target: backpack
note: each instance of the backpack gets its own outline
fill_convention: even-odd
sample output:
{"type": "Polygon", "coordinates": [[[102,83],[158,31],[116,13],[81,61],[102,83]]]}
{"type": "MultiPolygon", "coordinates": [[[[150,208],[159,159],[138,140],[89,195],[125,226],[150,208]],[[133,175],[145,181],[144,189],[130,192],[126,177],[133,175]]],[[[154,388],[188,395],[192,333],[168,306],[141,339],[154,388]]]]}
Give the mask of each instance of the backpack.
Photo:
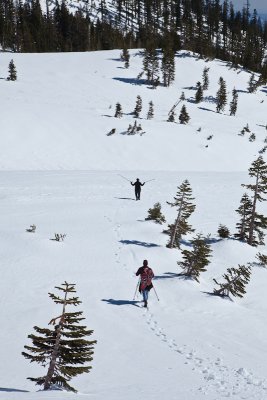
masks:
{"type": "Polygon", "coordinates": [[[146,289],[146,288],[150,286],[150,290],[152,286],[152,280],[154,276],[154,274],[151,268],[147,266],[147,267],[144,268],[142,273],[140,275],[140,289],[141,291],[146,289]]]}

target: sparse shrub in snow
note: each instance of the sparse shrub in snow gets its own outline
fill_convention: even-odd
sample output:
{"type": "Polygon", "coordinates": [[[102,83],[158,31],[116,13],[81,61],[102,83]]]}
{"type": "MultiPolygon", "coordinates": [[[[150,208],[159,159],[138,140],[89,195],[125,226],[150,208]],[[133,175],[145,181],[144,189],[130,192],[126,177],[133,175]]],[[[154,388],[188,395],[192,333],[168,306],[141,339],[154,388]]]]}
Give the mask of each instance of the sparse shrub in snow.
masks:
{"type": "Polygon", "coordinates": [[[122,116],[122,108],[120,103],[117,103],[116,106],[115,114],[114,117],[119,118],[123,117],[122,116]]]}
{"type": "Polygon", "coordinates": [[[230,232],[228,228],[224,225],[220,224],[217,232],[218,232],[219,237],[224,239],[225,238],[229,238],[230,234],[230,232]]]}
{"type": "Polygon", "coordinates": [[[252,142],[256,140],[256,135],[254,133],[250,133],[252,134],[249,136],[249,141],[252,142]]]}
{"type": "Polygon", "coordinates": [[[142,100],[140,95],[137,96],[136,104],[135,108],[133,112],[135,118],[139,118],[140,114],[142,110],[142,100]]]}
{"type": "Polygon", "coordinates": [[[218,113],[224,110],[225,106],[227,102],[226,84],[223,78],[221,76],[219,79],[219,84],[220,86],[218,92],[217,90],[216,101],[217,103],[216,110],[218,113]]]}
{"type": "Polygon", "coordinates": [[[231,293],[234,297],[238,297],[242,298],[246,292],[245,285],[249,283],[251,272],[251,266],[239,265],[238,268],[228,268],[226,273],[223,276],[226,282],[222,283],[218,283],[216,279],[212,279],[220,288],[213,290],[213,294],[223,297],[228,297],[231,293]]]}
{"type": "Polygon", "coordinates": [[[64,240],[66,236],[66,234],[61,234],[55,233],[55,238],[51,240],[60,241],[64,241],[64,240]]]}
{"type": "Polygon", "coordinates": [[[264,239],[264,234],[263,230],[267,229],[267,217],[257,212],[257,202],[261,202],[266,200],[263,196],[267,194],[267,165],[260,155],[252,164],[249,170],[249,176],[255,179],[254,184],[243,184],[244,187],[252,191],[252,207],[250,211],[249,221],[248,222],[247,243],[253,246],[262,245],[264,244],[263,237],[264,239]]]}
{"type": "Polygon", "coordinates": [[[265,255],[259,252],[259,253],[256,254],[256,259],[257,259],[259,264],[261,265],[259,266],[266,267],[267,267],[267,255],[265,255]]]}
{"type": "Polygon", "coordinates": [[[178,275],[189,277],[199,282],[199,276],[201,272],[205,272],[207,266],[210,262],[209,260],[212,251],[210,245],[208,244],[203,236],[199,234],[191,241],[192,250],[183,250],[182,253],[183,261],[177,262],[178,265],[182,268],[183,272],[178,275]]]}
{"type": "Polygon", "coordinates": [[[26,229],[27,232],[35,233],[36,229],[36,225],[32,224],[34,225],[30,225],[30,228],[26,229]]]}
{"type": "Polygon", "coordinates": [[[17,73],[15,65],[13,59],[12,59],[9,64],[9,77],[8,75],[7,80],[12,81],[16,81],[17,79],[17,73]]]}
{"type": "Polygon", "coordinates": [[[144,219],[147,220],[152,220],[156,222],[157,223],[161,224],[165,222],[166,222],[165,217],[162,213],[161,210],[161,204],[158,202],[154,204],[153,208],[150,208],[148,211],[148,216],[144,219]]]}
{"type": "Polygon", "coordinates": [[[82,311],[68,312],[65,310],[70,306],[76,306],[82,303],[78,297],[74,295],[76,293],[75,284],[70,284],[66,282],[55,288],[62,292],[62,296],[49,293],[50,298],[57,304],[62,306],[61,314],[57,317],[53,318],[49,323],[54,329],[34,327],[35,333],[27,336],[32,340],[32,346],[25,345],[26,352],[22,352],[22,355],[31,362],[35,362],[43,366],[49,366],[46,375],[35,378],[26,378],[39,385],[43,386],[44,390],[51,390],[56,386],[68,391],[76,392],[76,389],[71,386],[68,382],[74,377],[83,373],[88,373],[92,367],[89,365],[86,366],[82,364],[91,362],[96,342],[87,340],[86,337],[91,336],[94,330],[89,330],[84,326],[79,323],[84,320],[82,311]]]}
{"type": "Polygon", "coordinates": [[[170,238],[168,243],[166,247],[171,248],[175,247],[180,249],[180,241],[182,236],[194,231],[187,221],[191,215],[194,211],[196,206],[191,201],[195,199],[192,196],[192,190],[188,181],[189,180],[185,180],[179,187],[173,202],[166,202],[172,207],[177,207],[177,216],[174,224],[168,225],[168,229],[165,233],[169,234],[170,238]]]}
{"type": "Polygon", "coordinates": [[[152,119],[154,116],[154,105],[152,101],[150,101],[149,104],[149,108],[148,112],[147,117],[148,120],[152,119]]]}
{"type": "Polygon", "coordinates": [[[185,105],[183,105],[180,112],[179,119],[180,123],[183,124],[187,124],[189,122],[190,118],[189,114],[187,112],[185,105]]]}

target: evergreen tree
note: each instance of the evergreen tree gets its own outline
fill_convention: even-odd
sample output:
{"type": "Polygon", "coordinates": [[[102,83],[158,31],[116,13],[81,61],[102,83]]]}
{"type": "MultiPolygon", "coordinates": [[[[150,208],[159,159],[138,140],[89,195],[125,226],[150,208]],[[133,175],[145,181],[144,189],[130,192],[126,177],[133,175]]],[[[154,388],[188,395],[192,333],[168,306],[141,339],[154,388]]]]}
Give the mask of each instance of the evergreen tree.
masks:
{"type": "Polygon", "coordinates": [[[267,194],[267,166],[261,155],[254,161],[249,169],[249,176],[256,179],[254,184],[241,185],[252,191],[252,204],[251,215],[249,223],[249,227],[248,238],[247,243],[253,246],[257,246],[259,244],[264,244],[263,238],[264,234],[263,229],[267,229],[267,219],[264,215],[257,213],[256,209],[257,205],[257,202],[261,202],[267,200],[262,196],[267,194]]]}
{"type": "Polygon", "coordinates": [[[188,113],[187,112],[186,107],[187,106],[183,105],[180,112],[179,119],[180,123],[183,124],[187,124],[189,122],[190,118],[188,113]]]}
{"type": "Polygon", "coordinates": [[[207,67],[205,67],[203,71],[202,78],[203,84],[202,86],[203,90],[207,90],[209,86],[209,78],[208,74],[209,68],[207,67]]]}
{"type": "Polygon", "coordinates": [[[167,45],[163,50],[162,62],[161,67],[162,72],[163,84],[165,87],[169,87],[171,84],[175,79],[175,54],[171,47],[167,45]]]}
{"type": "Polygon", "coordinates": [[[205,238],[201,235],[197,235],[191,242],[192,250],[183,250],[182,253],[183,261],[177,263],[184,271],[179,275],[189,277],[199,282],[199,276],[201,272],[205,272],[208,264],[210,263],[209,258],[212,252],[209,244],[205,240],[205,238]]]}
{"type": "Polygon", "coordinates": [[[186,93],[182,92],[180,98],[181,101],[184,101],[185,99],[185,94],[186,93]]]}
{"type": "Polygon", "coordinates": [[[140,95],[137,96],[136,105],[133,113],[135,118],[139,118],[140,114],[142,110],[142,100],[140,95]]]}
{"type": "Polygon", "coordinates": [[[231,116],[235,116],[237,110],[238,98],[238,94],[236,89],[234,88],[232,92],[232,100],[230,104],[230,114],[231,116]]]}
{"type": "Polygon", "coordinates": [[[125,64],[124,65],[126,69],[129,68],[130,55],[128,49],[125,47],[123,47],[121,55],[121,59],[123,60],[125,64]]]}
{"type": "Polygon", "coordinates": [[[122,116],[122,108],[120,103],[116,103],[116,108],[114,117],[119,118],[123,117],[122,116]]]}
{"type": "Polygon", "coordinates": [[[223,111],[227,102],[226,84],[222,77],[220,77],[219,80],[219,84],[220,86],[218,91],[217,94],[216,100],[217,104],[216,111],[219,112],[223,111]]]}
{"type": "Polygon", "coordinates": [[[255,79],[255,75],[253,72],[250,76],[250,78],[248,84],[248,89],[247,89],[249,93],[254,93],[257,89],[257,83],[255,79]]]}
{"type": "Polygon", "coordinates": [[[144,219],[147,220],[152,220],[156,222],[157,223],[161,224],[165,222],[166,222],[165,218],[161,211],[161,204],[158,202],[154,204],[153,208],[150,208],[148,211],[148,216],[144,219]]]}
{"type": "Polygon", "coordinates": [[[186,235],[186,234],[194,231],[187,221],[195,209],[195,205],[191,202],[195,199],[192,196],[192,190],[188,181],[189,180],[185,180],[179,187],[173,202],[166,202],[173,207],[177,207],[177,216],[174,224],[169,225],[169,229],[167,232],[170,237],[167,247],[171,248],[176,247],[180,248],[180,242],[182,235],[186,235]]]}
{"type": "Polygon", "coordinates": [[[149,108],[148,112],[147,117],[148,120],[152,119],[154,116],[154,105],[152,101],[150,101],[149,104],[149,108]]]}
{"type": "Polygon", "coordinates": [[[195,96],[195,101],[196,103],[200,103],[203,99],[203,90],[202,86],[200,82],[197,82],[197,90],[195,96]]]}
{"type": "Polygon", "coordinates": [[[237,232],[238,233],[234,234],[235,238],[239,240],[247,242],[248,241],[249,233],[249,229],[252,211],[252,202],[251,200],[246,193],[242,196],[239,207],[236,211],[241,218],[239,222],[236,224],[237,232]]]}
{"type": "Polygon", "coordinates": [[[153,44],[150,43],[146,48],[144,53],[143,62],[143,69],[146,75],[148,83],[154,85],[157,83],[159,76],[158,77],[159,71],[159,64],[157,51],[153,44]]]}
{"type": "Polygon", "coordinates": [[[7,80],[16,81],[17,79],[17,73],[15,65],[13,59],[12,59],[9,64],[9,75],[7,79],[7,80]]]}
{"type": "Polygon", "coordinates": [[[226,273],[222,277],[227,281],[224,283],[218,283],[216,279],[212,279],[219,287],[218,289],[214,289],[213,293],[218,296],[227,297],[231,294],[235,297],[239,297],[242,298],[246,292],[245,289],[245,285],[249,283],[251,272],[251,268],[248,266],[242,265],[237,268],[228,268],[226,273]]]}
{"type": "Polygon", "coordinates": [[[175,115],[176,117],[175,110],[173,109],[171,109],[168,116],[167,122],[175,122],[175,115]]]}
{"type": "Polygon", "coordinates": [[[229,238],[230,234],[230,232],[228,228],[224,225],[220,224],[217,232],[218,232],[219,237],[223,239],[225,238],[229,238]]]}
{"type": "Polygon", "coordinates": [[[54,329],[34,327],[37,334],[32,334],[28,336],[32,341],[32,346],[23,346],[29,352],[21,352],[24,357],[43,366],[49,365],[47,375],[36,378],[27,378],[39,385],[43,385],[45,390],[51,389],[54,385],[70,391],[77,392],[74,388],[70,386],[68,382],[74,377],[80,374],[89,372],[92,367],[82,365],[92,361],[93,350],[96,341],[89,341],[84,338],[91,335],[93,330],[87,330],[85,326],[79,324],[84,319],[81,311],[71,312],[67,312],[66,308],[70,306],[78,306],[81,302],[77,296],[69,297],[76,293],[75,284],[69,284],[66,282],[60,286],[55,288],[62,292],[62,296],[49,293],[50,298],[57,304],[63,305],[61,315],[51,320],[49,324],[54,326],[54,329]]]}
{"type": "Polygon", "coordinates": [[[267,267],[267,255],[265,255],[259,252],[259,253],[256,254],[256,258],[258,261],[259,265],[263,267],[267,267]]]}

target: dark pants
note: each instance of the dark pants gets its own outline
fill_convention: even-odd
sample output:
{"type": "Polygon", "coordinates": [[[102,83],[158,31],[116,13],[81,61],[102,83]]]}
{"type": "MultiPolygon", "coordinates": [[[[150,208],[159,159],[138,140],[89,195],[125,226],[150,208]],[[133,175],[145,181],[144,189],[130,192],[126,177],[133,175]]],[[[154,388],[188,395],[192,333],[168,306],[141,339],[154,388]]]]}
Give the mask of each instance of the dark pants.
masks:
{"type": "Polygon", "coordinates": [[[140,195],[141,191],[139,190],[135,190],[135,192],[136,200],[140,200],[140,195]]]}

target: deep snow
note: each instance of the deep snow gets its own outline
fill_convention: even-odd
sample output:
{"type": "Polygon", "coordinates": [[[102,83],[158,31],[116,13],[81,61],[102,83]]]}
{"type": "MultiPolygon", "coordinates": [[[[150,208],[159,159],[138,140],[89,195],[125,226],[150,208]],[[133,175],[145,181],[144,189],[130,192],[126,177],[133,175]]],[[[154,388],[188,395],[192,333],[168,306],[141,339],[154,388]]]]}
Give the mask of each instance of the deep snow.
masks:
{"type": "MultiPolygon", "coordinates": [[[[251,182],[246,171],[263,146],[266,133],[266,88],[262,87],[255,95],[246,93],[249,72],[241,70],[234,71],[221,61],[205,62],[183,52],[177,56],[177,76],[175,84],[169,88],[150,89],[146,84],[136,84],[136,77],[141,69],[141,58],[138,51],[132,51],[129,71],[124,69],[118,51],[77,54],[2,54],[0,61],[1,76],[6,76],[8,62],[14,58],[19,78],[17,82],[0,81],[2,105],[0,148],[0,250],[1,270],[0,293],[2,326],[0,332],[2,362],[0,366],[0,400],[68,399],[119,400],[147,399],[218,400],[223,398],[265,400],[267,392],[266,365],[266,269],[254,266],[244,299],[225,300],[206,294],[214,288],[213,278],[220,280],[226,268],[253,261],[258,250],[266,254],[266,246],[256,249],[232,239],[218,241],[217,230],[220,223],[227,225],[233,234],[238,217],[235,212],[244,191],[240,184],[251,182]],[[76,284],[88,328],[95,330],[92,339],[97,339],[92,372],[71,381],[80,393],[42,392],[25,378],[45,373],[44,369],[25,360],[20,354],[34,325],[45,327],[52,317],[58,315],[58,309],[46,294],[66,280],[76,284]],[[167,238],[162,232],[162,226],[144,220],[150,207],[159,200],[168,223],[174,222],[175,210],[167,205],[184,179],[188,179],[192,187],[197,209],[190,220],[196,231],[210,236],[213,255],[211,262],[199,283],[179,278],[177,262],[181,259],[181,252],[165,248],[167,238]],[[206,96],[216,96],[219,76],[225,77],[229,92],[235,86],[240,91],[237,117],[215,113],[215,103],[208,101],[198,104],[186,101],[191,119],[188,126],[166,122],[168,111],[184,91],[188,99],[193,98],[195,90],[190,88],[200,79],[205,65],[209,66],[211,86],[206,96]],[[156,275],[154,283],[160,300],[151,292],[148,311],[143,309],[140,297],[133,301],[137,280],[134,272],[147,258],[156,275]],[[133,136],[121,135],[134,120],[131,114],[138,94],[142,96],[144,108],[140,120],[146,134],[133,136]],[[155,179],[145,184],[140,202],[135,202],[133,189],[127,181],[137,177],[144,181],[155,179]],[[256,135],[256,142],[237,135],[247,123],[256,135]],[[155,120],[145,120],[149,100],[155,103],[155,120]],[[122,119],[113,118],[116,101],[121,102],[125,114],[122,119]],[[55,233],[66,233],[66,239],[61,244],[51,240],[55,233]],[[35,234],[25,232],[32,223],[38,227],[35,234]],[[106,134],[114,126],[118,132],[109,138],[106,134]],[[213,134],[212,140],[207,141],[208,134],[213,134]]],[[[259,209],[267,215],[266,203],[261,203],[259,209]]],[[[183,248],[188,247],[190,236],[185,238],[183,248]]]]}

